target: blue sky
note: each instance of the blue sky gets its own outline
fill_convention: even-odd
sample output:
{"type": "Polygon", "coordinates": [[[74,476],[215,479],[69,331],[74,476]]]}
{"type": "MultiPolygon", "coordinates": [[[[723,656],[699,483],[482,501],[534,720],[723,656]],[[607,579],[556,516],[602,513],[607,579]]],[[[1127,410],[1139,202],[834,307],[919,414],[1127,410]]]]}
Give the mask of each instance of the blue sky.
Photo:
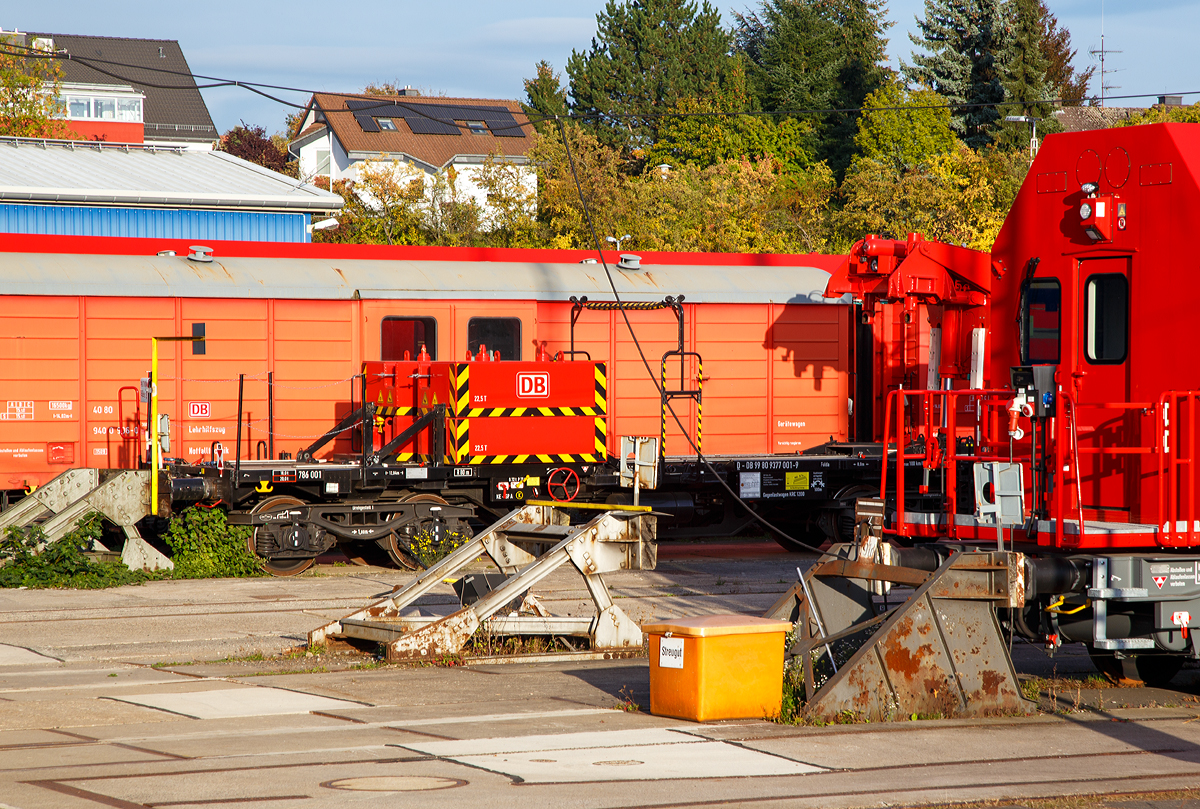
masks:
{"type": "MultiPolygon", "coordinates": [[[[444,0],[440,3],[364,0],[344,5],[309,0],[240,6],[191,4],[153,4],[116,0],[101,3],[61,0],[51,3],[12,3],[0,16],[0,25],[7,30],[178,39],[194,73],[328,91],[355,91],[370,81],[392,81],[447,95],[492,98],[523,98],[522,79],[533,75],[533,64],[544,58],[561,71],[572,49],[587,49],[604,0],[525,0],[519,3],[497,3],[484,0],[444,0]]],[[[1200,29],[1200,0],[1108,0],[1105,6],[1106,47],[1124,52],[1109,56],[1109,68],[1118,68],[1107,83],[1122,86],[1110,94],[1200,91],[1200,64],[1186,55],[1194,52],[1193,34],[1200,29]]],[[[277,131],[288,109],[242,89],[228,88],[204,91],[215,124],[222,132],[242,120],[277,131]]],[[[1090,64],[1087,50],[1100,45],[1101,0],[1048,0],[1051,9],[1072,34],[1080,67],[1090,64]]],[[[923,0],[889,0],[888,15],[897,24],[889,31],[891,60],[908,59],[912,48],[906,33],[915,29],[914,17],[923,11],[923,0]]],[[[746,11],[748,2],[719,3],[723,21],[730,25],[733,12],[746,11]]],[[[303,104],[304,94],[284,93],[286,99],[303,104]]],[[[1138,99],[1114,104],[1146,105],[1154,99],[1138,99]]],[[[1184,98],[1200,102],[1200,94],[1184,98]]]]}

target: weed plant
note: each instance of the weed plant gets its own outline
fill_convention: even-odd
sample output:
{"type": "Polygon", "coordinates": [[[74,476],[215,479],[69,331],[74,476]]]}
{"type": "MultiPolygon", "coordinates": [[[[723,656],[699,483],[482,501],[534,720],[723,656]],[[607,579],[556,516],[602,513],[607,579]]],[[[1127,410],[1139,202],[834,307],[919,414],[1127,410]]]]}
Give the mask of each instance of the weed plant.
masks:
{"type": "Polygon", "coordinates": [[[249,526],[230,526],[224,509],[193,506],[176,513],[172,518],[164,539],[171,549],[174,566],[173,578],[188,579],[261,576],[265,574],[258,559],[248,549],[247,542],[252,530],[249,526]]]}
{"type": "Polygon", "coordinates": [[[80,520],[75,528],[59,541],[46,545],[44,532],[39,526],[9,527],[0,543],[0,588],[49,588],[98,589],[140,583],[160,577],[152,573],[131,570],[120,561],[97,561],[85,555],[102,532],[102,516],[94,513],[80,520]]]}
{"type": "Polygon", "coordinates": [[[168,578],[182,579],[265,576],[257,559],[247,548],[248,527],[227,525],[225,511],[192,506],[174,515],[164,538],[172,553],[174,571],[150,572],[130,569],[120,560],[98,561],[86,555],[103,533],[103,516],[94,512],[80,520],[74,529],[59,541],[46,544],[44,531],[38,526],[9,527],[0,543],[0,588],[54,588],[99,589],[168,578]]]}

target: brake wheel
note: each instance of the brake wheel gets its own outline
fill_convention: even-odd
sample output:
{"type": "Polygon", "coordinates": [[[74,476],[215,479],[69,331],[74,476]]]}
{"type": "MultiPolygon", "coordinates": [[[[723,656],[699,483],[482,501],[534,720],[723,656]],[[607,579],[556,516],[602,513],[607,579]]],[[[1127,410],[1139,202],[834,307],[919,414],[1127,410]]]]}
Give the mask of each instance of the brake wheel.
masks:
{"type": "MultiPolygon", "coordinates": [[[[259,533],[267,530],[265,526],[260,526],[255,528],[247,539],[247,550],[253,555],[259,558],[263,569],[275,576],[280,577],[294,576],[303,572],[313,565],[315,558],[270,560],[257,555],[257,540],[259,533]]],[[[255,505],[252,512],[256,514],[275,510],[282,506],[305,505],[300,499],[288,495],[278,495],[267,498],[255,505]]]]}

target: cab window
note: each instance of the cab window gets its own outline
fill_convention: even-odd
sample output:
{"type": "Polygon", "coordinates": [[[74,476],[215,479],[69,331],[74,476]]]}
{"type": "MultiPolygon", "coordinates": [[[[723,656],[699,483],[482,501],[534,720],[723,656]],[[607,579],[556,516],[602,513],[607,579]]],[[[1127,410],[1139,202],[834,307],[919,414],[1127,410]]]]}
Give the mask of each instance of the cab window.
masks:
{"type": "Polygon", "coordinates": [[[437,349],[437,323],[434,317],[385,317],[381,324],[381,361],[398,361],[406,359],[405,353],[408,352],[408,359],[415,359],[419,356],[422,345],[432,359],[436,359],[437,349]]]}
{"type": "Polygon", "coordinates": [[[521,360],[521,322],[519,318],[474,317],[469,320],[467,333],[468,349],[473,355],[477,355],[482,344],[489,353],[498,352],[501,360],[521,360]]]}
{"type": "Polygon", "coordinates": [[[1128,279],[1123,273],[1094,274],[1087,279],[1085,299],[1086,331],[1086,354],[1088,361],[1094,364],[1114,364],[1124,362],[1128,352],[1128,279]]]}
{"type": "Polygon", "coordinates": [[[1060,360],[1060,336],[1061,288],[1059,282],[1053,279],[1035,279],[1030,281],[1026,292],[1023,316],[1022,352],[1024,364],[1057,364],[1060,360]]]}

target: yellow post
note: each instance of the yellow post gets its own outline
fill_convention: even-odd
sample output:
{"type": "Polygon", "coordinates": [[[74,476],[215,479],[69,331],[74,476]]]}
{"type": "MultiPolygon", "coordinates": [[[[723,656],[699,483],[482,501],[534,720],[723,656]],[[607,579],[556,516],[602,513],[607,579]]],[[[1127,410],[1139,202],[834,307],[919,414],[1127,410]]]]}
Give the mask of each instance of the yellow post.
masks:
{"type": "Polygon", "coordinates": [[[158,392],[157,388],[158,370],[158,341],[175,342],[195,342],[204,341],[205,337],[195,336],[169,336],[167,337],[152,337],[152,362],[150,380],[150,409],[151,469],[152,473],[151,482],[151,514],[157,516],[159,471],[161,467],[161,450],[158,421],[158,392]]]}
{"type": "Polygon", "coordinates": [[[157,515],[158,497],[158,474],[160,466],[160,447],[158,431],[158,396],[157,392],[158,366],[158,337],[152,337],[152,363],[149,384],[151,416],[150,423],[151,457],[151,515],[157,515]]]}

